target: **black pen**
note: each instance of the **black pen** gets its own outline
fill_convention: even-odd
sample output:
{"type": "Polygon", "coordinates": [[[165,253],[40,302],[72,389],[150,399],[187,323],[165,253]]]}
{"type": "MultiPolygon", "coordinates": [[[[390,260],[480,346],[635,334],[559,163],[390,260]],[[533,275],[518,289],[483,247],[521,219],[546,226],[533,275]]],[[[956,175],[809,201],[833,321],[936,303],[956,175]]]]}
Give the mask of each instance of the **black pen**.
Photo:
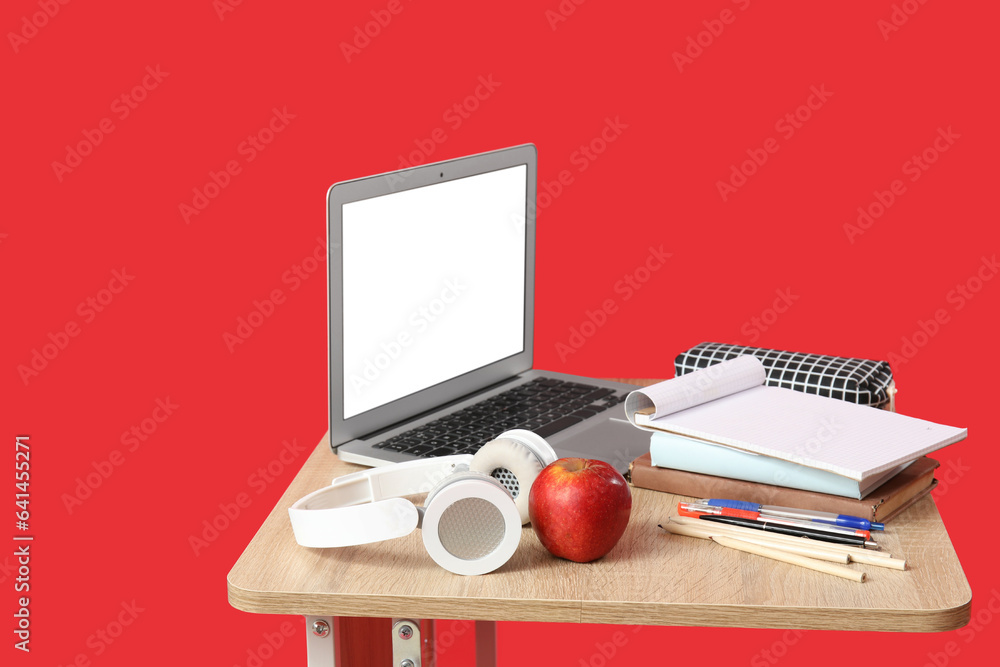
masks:
{"type": "Polygon", "coordinates": [[[816,530],[804,527],[793,527],[788,525],[769,522],[763,519],[757,520],[726,516],[702,514],[699,518],[703,520],[745,527],[758,530],[834,543],[863,547],[877,547],[876,543],[860,536],[846,535],[840,535],[816,530]]]}

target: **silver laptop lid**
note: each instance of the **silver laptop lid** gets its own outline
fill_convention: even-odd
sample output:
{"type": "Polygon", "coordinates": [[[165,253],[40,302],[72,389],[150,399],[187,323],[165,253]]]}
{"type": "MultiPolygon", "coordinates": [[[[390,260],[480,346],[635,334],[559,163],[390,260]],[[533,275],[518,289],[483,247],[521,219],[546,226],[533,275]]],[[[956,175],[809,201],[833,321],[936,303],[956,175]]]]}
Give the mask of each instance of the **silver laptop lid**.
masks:
{"type": "Polygon", "coordinates": [[[536,170],[536,148],[530,144],[336,184],[328,191],[329,379],[331,446],[338,446],[532,368],[536,170]]]}

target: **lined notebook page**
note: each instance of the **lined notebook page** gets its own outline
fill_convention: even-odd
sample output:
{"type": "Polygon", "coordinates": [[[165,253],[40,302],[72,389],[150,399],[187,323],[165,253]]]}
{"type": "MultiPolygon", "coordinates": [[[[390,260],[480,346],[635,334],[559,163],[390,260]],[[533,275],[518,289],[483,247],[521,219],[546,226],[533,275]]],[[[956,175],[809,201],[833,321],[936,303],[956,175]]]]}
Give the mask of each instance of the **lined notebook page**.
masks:
{"type": "Polygon", "coordinates": [[[626,413],[632,420],[632,415],[646,409],[653,412],[647,418],[654,419],[748,389],[755,386],[763,385],[766,379],[766,372],[762,363],[753,355],[744,355],[685,375],[632,392],[626,399],[626,413]]]}
{"type": "Polygon", "coordinates": [[[774,457],[839,474],[859,481],[966,438],[966,430],[838,400],[777,387],[758,386],[655,419],[637,420],[651,427],[774,457]]]}

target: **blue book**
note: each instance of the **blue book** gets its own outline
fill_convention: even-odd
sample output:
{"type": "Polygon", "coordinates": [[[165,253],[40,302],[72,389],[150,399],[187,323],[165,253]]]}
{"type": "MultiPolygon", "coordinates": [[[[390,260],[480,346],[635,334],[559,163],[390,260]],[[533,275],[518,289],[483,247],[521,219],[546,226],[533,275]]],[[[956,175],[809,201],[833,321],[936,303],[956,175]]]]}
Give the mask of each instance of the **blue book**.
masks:
{"type": "Polygon", "coordinates": [[[859,499],[907,466],[909,462],[878,475],[867,478],[862,482],[827,471],[760,454],[743,451],[722,445],[712,444],[678,435],[664,432],[655,432],[651,434],[650,451],[652,465],[697,473],[859,499]]]}

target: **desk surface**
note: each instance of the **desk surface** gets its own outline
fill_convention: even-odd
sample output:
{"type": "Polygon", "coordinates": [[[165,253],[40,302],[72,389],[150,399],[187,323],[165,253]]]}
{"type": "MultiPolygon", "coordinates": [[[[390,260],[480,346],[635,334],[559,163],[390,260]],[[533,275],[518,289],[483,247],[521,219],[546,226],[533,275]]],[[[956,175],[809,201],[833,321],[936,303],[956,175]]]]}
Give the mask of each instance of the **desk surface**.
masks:
{"type": "Polygon", "coordinates": [[[463,577],[441,569],[426,555],[419,531],[389,542],[336,549],[309,549],[295,544],[286,509],[297,499],[330,483],[331,479],[363,468],[339,461],[323,438],[228,575],[229,601],[235,608],[252,613],[548,622],[942,632],[964,626],[970,619],[971,590],[932,498],[928,496],[888,524],[888,530],[877,538],[889,551],[908,560],[906,572],[853,564],[868,574],[867,582],[858,583],[732,550],[702,540],[669,535],[658,528],[680,497],[633,487],[633,515],[620,543],[604,558],[585,565],[551,557],[528,525],[515,556],[499,570],[483,576],[463,577]]]}

